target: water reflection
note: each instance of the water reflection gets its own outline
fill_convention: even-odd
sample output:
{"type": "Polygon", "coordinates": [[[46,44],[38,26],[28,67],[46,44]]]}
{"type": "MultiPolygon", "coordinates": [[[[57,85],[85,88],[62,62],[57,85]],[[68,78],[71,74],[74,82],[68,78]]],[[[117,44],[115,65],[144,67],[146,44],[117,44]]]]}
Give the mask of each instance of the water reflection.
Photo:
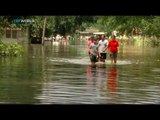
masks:
{"type": "Polygon", "coordinates": [[[25,47],[26,51],[24,56],[19,58],[18,57],[14,58],[0,58],[0,90],[0,103],[24,103],[57,104],[108,104],[112,103],[117,104],[135,104],[154,103],[159,104],[160,94],[160,52],[160,48],[153,48],[149,47],[145,48],[140,47],[128,46],[124,47],[124,52],[119,54],[118,60],[116,66],[110,66],[110,60],[106,61],[106,63],[103,68],[99,62],[96,67],[91,67],[86,47],[86,43],[84,41],[81,43],[73,45],[64,43],[54,43],[46,42],[44,46],[40,45],[28,45],[25,47]]]}
{"type": "Polygon", "coordinates": [[[106,91],[107,87],[106,89],[107,74],[107,72],[106,67],[99,67],[102,65],[96,65],[98,66],[94,67],[90,65],[88,65],[87,68],[87,83],[88,87],[92,87],[92,89],[96,89],[96,96],[98,96],[100,104],[101,103],[106,103],[107,98],[106,91]],[[103,101],[104,100],[106,101],[103,101]]]}
{"type": "Polygon", "coordinates": [[[87,67],[87,80],[88,82],[92,82],[94,84],[99,83],[105,80],[106,80],[106,71],[105,66],[104,64],[102,68],[100,64],[100,66],[98,65],[94,66],[89,64],[87,67]]]}
{"type": "MultiPolygon", "coordinates": [[[[116,96],[116,94],[118,87],[118,78],[119,74],[117,69],[117,65],[104,66],[102,68],[101,65],[99,65],[95,67],[94,67],[90,65],[88,65],[87,68],[87,81],[88,85],[92,85],[92,87],[97,87],[95,88],[99,91],[99,95],[102,97],[104,96],[108,97],[112,97],[116,96]]],[[[107,97],[106,99],[108,99],[107,97]]]]}
{"type": "Polygon", "coordinates": [[[41,84],[37,84],[40,82],[41,82],[42,74],[41,76],[42,70],[40,69],[42,69],[39,63],[32,61],[31,63],[29,62],[26,63],[26,59],[25,59],[22,57],[9,57],[11,58],[6,57],[4,58],[0,58],[0,99],[0,103],[15,104],[26,104],[35,103],[39,103],[39,100],[35,99],[34,98],[35,94],[38,93],[36,94],[40,93],[39,89],[41,89],[41,84]]]}
{"type": "Polygon", "coordinates": [[[107,86],[109,94],[109,96],[115,96],[116,91],[118,86],[118,75],[117,66],[115,65],[111,65],[109,69],[107,82],[107,86]]]}
{"type": "Polygon", "coordinates": [[[87,80],[88,82],[92,82],[96,80],[96,67],[91,67],[93,66],[89,64],[87,67],[87,80]]]}

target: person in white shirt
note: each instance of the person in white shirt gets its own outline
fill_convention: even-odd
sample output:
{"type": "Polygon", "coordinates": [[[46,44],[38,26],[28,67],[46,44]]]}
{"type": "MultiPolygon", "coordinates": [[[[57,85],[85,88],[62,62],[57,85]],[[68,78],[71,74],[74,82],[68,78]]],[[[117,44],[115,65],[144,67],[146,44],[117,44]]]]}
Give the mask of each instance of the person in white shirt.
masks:
{"type": "Polygon", "coordinates": [[[105,35],[101,35],[101,39],[98,43],[98,50],[101,63],[102,61],[104,65],[105,64],[106,56],[106,52],[102,51],[104,50],[104,47],[105,49],[108,44],[108,40],[105,39],[105,35]]]}

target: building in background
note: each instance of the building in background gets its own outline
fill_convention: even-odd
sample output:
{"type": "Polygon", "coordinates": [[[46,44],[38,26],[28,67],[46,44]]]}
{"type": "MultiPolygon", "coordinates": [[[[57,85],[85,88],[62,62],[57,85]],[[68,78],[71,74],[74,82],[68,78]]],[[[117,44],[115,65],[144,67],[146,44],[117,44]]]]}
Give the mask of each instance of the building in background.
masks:
{"type": "Polygon", "coordinates": [[[4,34],[1,39],[2,42],[28,42],[28,30],[23,30],[20,28],[4,28],[4,34]]]}

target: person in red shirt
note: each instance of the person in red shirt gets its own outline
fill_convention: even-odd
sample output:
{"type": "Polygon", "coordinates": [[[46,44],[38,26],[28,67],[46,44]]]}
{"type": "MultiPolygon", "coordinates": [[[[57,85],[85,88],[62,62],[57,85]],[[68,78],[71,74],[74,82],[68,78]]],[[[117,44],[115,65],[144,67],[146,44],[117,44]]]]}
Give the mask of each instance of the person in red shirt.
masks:
{"type": "Polygon", "coordinates": [[[107,46],[104,50],[104,51],[108,48],[109,48],[111,61],[111,64],[115,63],[116,65],[117,60],[117,56],[119,49],[119,44],[118,40],[115,39],[115,35],[112,35],[111,40],[110,40],[108,45],[107,46]]]}

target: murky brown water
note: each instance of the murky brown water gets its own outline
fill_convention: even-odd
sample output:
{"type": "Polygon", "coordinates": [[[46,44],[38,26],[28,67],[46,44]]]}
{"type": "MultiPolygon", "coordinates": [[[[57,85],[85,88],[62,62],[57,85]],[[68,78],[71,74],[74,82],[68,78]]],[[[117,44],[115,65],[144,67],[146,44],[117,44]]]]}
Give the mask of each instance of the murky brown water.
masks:
{"type": "Polygon", "coordinates": [[[75,44],[57,43],[50,44],[50,42],[46,42],[44,46],[40,45],[24,45],[26,51],[24,56],[20,57],[5,58],[1,57],[0,60],[0,103],[25,104],[149,104],[147,103],[156,104],[160,103],[160,47],[143,47],[127,46],[121,47],[121,51],[118,57],[117,65],[110,66],[109,55],[106,62],[105,68],[101,68],[98,62],[97,68],[91,68],[89,58],[86,49],[86,42],[76,42],[75,44]]]}

